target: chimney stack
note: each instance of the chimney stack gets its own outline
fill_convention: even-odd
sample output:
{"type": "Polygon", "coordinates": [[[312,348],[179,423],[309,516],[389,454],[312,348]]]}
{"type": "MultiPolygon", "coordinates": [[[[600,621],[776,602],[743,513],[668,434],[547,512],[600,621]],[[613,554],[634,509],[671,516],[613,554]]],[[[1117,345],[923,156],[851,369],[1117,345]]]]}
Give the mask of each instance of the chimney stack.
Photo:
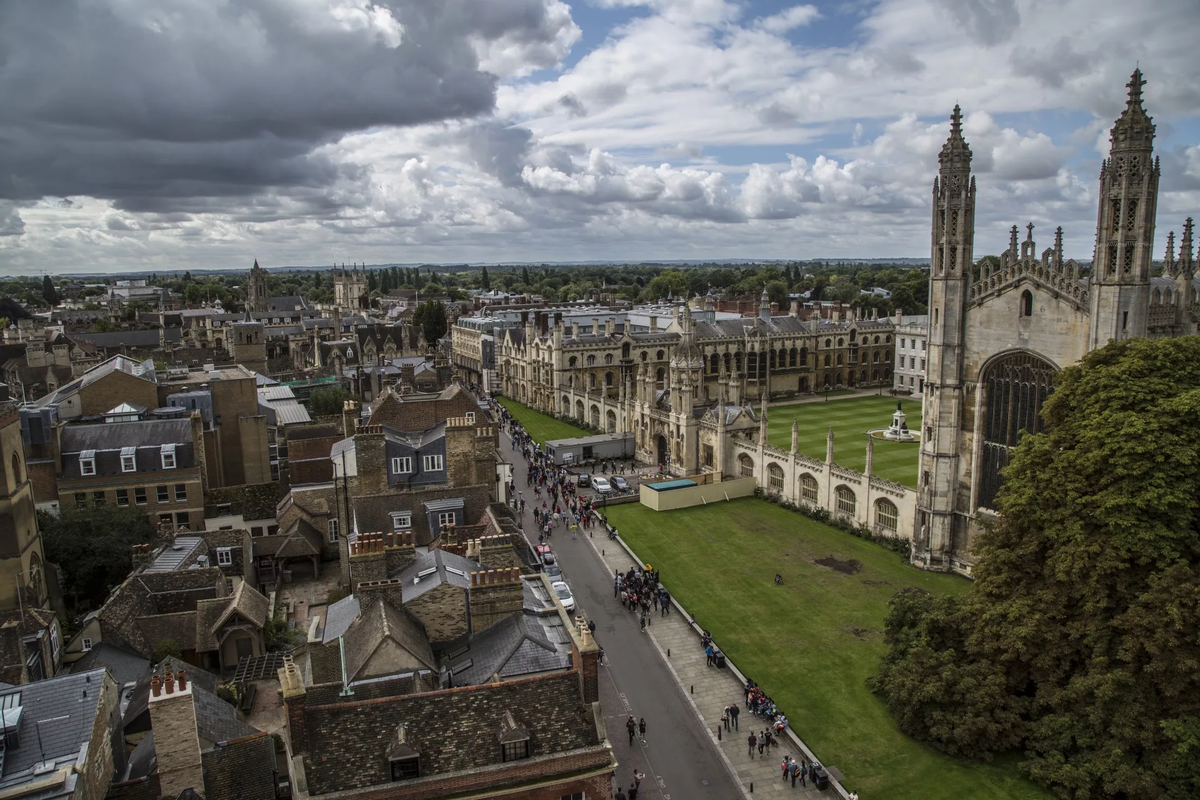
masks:
{"type": "Polygon", "coordinates": [[[192,687],[181,670],[178,683],[174,674],[167,670],[161,683],[157,675],[153,677],[149,708],[154,735],[160,785],[163,797],[176,797],[189,788],[202,793],[204,789],[202,761],[192,687]]]}

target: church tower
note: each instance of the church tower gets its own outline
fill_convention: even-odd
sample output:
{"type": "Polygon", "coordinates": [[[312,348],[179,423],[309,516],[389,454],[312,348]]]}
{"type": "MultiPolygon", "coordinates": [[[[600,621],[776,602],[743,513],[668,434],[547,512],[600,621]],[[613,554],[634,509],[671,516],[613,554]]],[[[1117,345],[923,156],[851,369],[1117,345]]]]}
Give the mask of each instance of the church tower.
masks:
{"type": "Polygon", "coordinates": [[[1112,129],[1110,155],[1101,168],[1097,232],[1090,288],[1090,325],[1088,350],[1104,347],[1109,341],[1147,335],[1150,290],[1150,272],[1156,215],[1159,163],[1152,153],[1155,127],[1142,105],[1142,88],[1145,82],[1137,68],[1130,79],[1127,106],[1112,129]]]}
{"type": "Polygon", "coordinates": [[[970,172],[972,153],[962,134],[960,107],[954,106],[950,135],[939,156],[939,175],[934,181],[928,347],[923,420],[928,428],[921,444],[917,531],[912,562],[930,569],[950,570],[948,555],[954,545],[954,513],[960,478],[959,434],[964,406],[964,350],[966,330],[966,315],[973,260],[973,241],[976,186],[970,172]]]}
{"type": "Polygon", "coordinates": [[[246,305],[249,310],[255,312],[264,312],[269,310],[269,294],[267,284],[267,271],[261,268],[256,259],[249,273],[246,292],[246,305]]]}

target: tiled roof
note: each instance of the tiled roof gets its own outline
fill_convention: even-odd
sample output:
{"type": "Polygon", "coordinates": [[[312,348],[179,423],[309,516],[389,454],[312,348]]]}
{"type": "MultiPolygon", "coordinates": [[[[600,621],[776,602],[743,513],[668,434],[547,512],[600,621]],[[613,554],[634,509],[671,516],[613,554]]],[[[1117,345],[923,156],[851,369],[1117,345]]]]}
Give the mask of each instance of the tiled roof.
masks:
{"type": "Polygon", "coordinates": [[[383,600],[375,602],[352,623],[343,635],[347,676],[352,680],[378,676],[361,674],[369,659],[389,640],[393,642],[419,662],[426,669],[434,670],[438,667],[423,627],[405,611],[383,600]]]}
{"type": "Polygon", "coordinates": [[[357,595],[350,595],[326,607],[326,617],[322,640],[322,644],[328,644],[343,634],[360,614],[360,604],[357,595]]]}
{"type": "Polygon", "coordinates": [[[72,664],[70,669],[72,673],[79,673],[101,668],[107,669],[114,677],[119,687],[136,682],[145,674],[150,665],[149,659],[117,644],[102,641],[96,644],[81,658],[72,664]]]}
{"type": "MultiPolygon", "coordinates": [[[[147,669],[139,678],[134,688],[122,718],[121,726],[123,730],[131,727],[138,718],[147,711],[152,677],[156,672],[161,675],[168,671],[176,673],[181,670],[185,671],[189,681],[195,689],[201,689],[211,693],[215,692],[219,680],[214,674],[170,656],[161,661],[154,670],[147,669]]],[[[128,732],[138,732],[149,729],[148,717],[144,722],[144,727],[137,728],[128,732]]]]}
{"type": "Polygon", "coordinates": [[[76,453],[86,450],[120,450],[126,447],[158,447],[164,444],[192,444],[191,422],[187,419],[174,420],[151,420],[97,424],[70,424],[63,427],[60,448],[62,453],[76,453]]]}
{"type": "Polygon", "coordinates": [[[450,666],[455,687],[490,682],[495,675],[508,678],[535,673],[569,668],[571,664],[571,639],[557,615],[542,617],[529,614],[515,614],[493,625],[484,632],[472,635],[465,643],[466,651],[462,649],[463,642],[459,640],[446,647],[447,651],[457,653],[450,666]]]}
{"type": "MultiPolygon", "coordinates": [[[[200,649],[196,634],[198,611],[184,611],[173,613],[139,617],[136,621],[147,647],[151,652],[159,644],[170,639],[183,651],[200,649]]],[[[221,601],[204,600],[199,602],[198,607],[208,603],[221,601]]]]}
{"type": "Polygon", "coordinates": [[[238,739],[228,740],[202,754],[205,795],[212,800],[243,798],[273,798],[275,794],[275,779],[276,763],[273,739],[267,733],[257,733],[238,739]]]}
{"type": "Polygon", "coordinates": [[[389,782],[386,753],[401,720],[407,725],[409,746],[420,753],[422,775],[433,775],[501,764],[498,732],[507,711],[528,734],[531,758],[601,745],[591,705],[581,700],[578,676],[573,671],[536,680],[517,681],[497,686],[464,687],[453,691],[395,696],[361,702],[339,702],[335,692],[331,705],[317,705],[318,692],[309,691],[305,715],[310,740],[314,750],[303,755],[310,793],[317,795],[389,782]],[[447,724],[453,724],[453,736],[446,735],[447,724]]]}

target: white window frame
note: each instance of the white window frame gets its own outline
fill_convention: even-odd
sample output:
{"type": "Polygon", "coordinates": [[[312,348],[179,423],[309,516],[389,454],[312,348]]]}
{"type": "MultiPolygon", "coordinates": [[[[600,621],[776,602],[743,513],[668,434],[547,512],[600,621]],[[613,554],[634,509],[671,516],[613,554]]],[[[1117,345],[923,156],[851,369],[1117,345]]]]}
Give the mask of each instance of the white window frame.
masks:
{"type": "Polygon", "coordinates": [[[393,531],[407,531],[412,529],[412,514],[410,510],[409,512],[393,512],[391,515],[393,526],[393,531]]]}
{"type": "Polygon", "coordinates": [[[79,457],[80,471],[81,476],[88,477],[96,475],[96,462],[94,450],[86,450],[81,453],[79,457]]]}
{"type": "Polygon", "coordinates": [[[123,473],[129,473],[136,472],[136,448],[130,447],[126,447],[121,449],[121,469],[123,473]]]}
{"type": "Polygon", "coordinates": [[[427,455],[423,457],[423,471],[427,472],[444,471],[444,460],[442,455],[427,455]]]}
{"type": "Polygon", "coordinates": [[[335,518],[327,520],[327,540],[331,543],[336,543],[338,539],[338,520],[335,518]]]}
{"type": "Polygon", "coordinates": [[[175,444],[166,444],[161,447],[161,465],[163,470],[176,468],[176,461],[175,444]]]}
{"type": "Polygon", "coordinates": [[[81,642],[82,646],[83,652],[87,652],[91,650],[93,646],[93,640],[88,637],[84,637],[81,642]]]}
{"type": "Polygon", "coordinates": [[[448,511],[438,512],[439,529],[454,525],[456,524],[456,511],[448,511]]]}
{"type": "Polygon", "coordinates": [[[411,457],[393,457],[391,460],[393,474],[410,474],[412,471],[412,461],[411,457]]]}
{"type": "Polygon", "coordinates": [[[471,411],[465,413],[465,417],[469,422],[474,423],[476,422],[476,416],[475,412],[471,411]]]}
{"type": "Polygon", "coordinates": [[[232,566],[233,563],[231,549],[226,547],[216,548],[217,560],[217,566],[232,566]]]}

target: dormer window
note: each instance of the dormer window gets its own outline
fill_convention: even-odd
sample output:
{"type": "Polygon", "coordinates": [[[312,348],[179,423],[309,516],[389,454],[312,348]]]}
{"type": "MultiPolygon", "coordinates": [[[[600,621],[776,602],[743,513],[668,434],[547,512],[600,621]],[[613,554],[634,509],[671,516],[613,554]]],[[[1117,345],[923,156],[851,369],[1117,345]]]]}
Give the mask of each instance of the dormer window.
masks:
{"type": "Polygon", "coordinates": [[[396,457],[391,459],[393,475],[407,474],[412,472],[412,461],[410,457],[396,457]]]}
{"type": "Polygon", "coordinates": [[[86,450],[81,452],[79,457],[80,471],[81,476],[96,476],[95,450],[86,450]]]}
{"type": "Polygon", "coordinates": [[[475,412],[471,411],[465,413],[465,417],[468,422],[475,423],[476,421],[476,416],[475,412]]]}
{"type": "Polygon", "coordinates": [[[502,762],[508,762],[530,758],[529,742],[530,738],[529,734],[515,719],[511,711],[506,710],[501,719],[498,739],[500,743],[502,762]]]}
{"type": "Polygon", "coordinates": [[[423,471],[427,472],[442,471],[444,468],[443,456],[439,455],[427,455],[423,457],[423,471]]]}
{"type": "Polygon", "coordinates": [[[391,780],[398,781],[415,779],[420,777],[420,753],[411,741],[406,723],[398,725],[386,752],[390,766],[391,780]]]}
{"type": "Polygon", "coordinates": [[[121,468],[123,473],[130,473],[136,471],[136,449],[132,447],[126,447],[121,449],[121,468]]]}
{"type": "Polygon", "coordinates": [[[176,468],[176,444],[166,444],[161,446],[161,465],[163,470],[176,468]]]}
{"type": "Polygon", "coordinates": [[[412,515],[408,510],[403,512],[391,512],[393,531],[404,531],[411,530],[412,526],[412,515]]]}

